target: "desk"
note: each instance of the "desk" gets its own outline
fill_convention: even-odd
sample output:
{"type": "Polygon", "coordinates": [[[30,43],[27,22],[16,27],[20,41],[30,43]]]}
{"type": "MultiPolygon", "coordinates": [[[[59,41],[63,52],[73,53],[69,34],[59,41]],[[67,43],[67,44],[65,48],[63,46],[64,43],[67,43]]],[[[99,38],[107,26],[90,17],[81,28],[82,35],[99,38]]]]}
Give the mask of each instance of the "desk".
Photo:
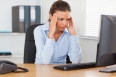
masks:
{"type": "Polygon", "coordinates": [[[64,71],[53,69],[54,68],[52,67],[56,65],[42,65],[28,64],[18,64],[18,66],[28,68],[29,70],[29,72],[25,73],[11,73],[0,75],[0,77],[116,77],[116,73],[103,73],[99,72],[99,70],[104,68],[105,67],[93,68],[86,69],[76,70],[68,71],[64,71]]]}

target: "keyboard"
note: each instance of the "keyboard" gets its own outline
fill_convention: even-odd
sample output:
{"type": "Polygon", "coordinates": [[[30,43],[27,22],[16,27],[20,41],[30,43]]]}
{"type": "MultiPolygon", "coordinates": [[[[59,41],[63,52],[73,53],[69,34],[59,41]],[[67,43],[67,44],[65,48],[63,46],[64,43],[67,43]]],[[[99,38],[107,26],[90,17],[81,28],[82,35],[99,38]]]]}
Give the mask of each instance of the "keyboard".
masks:
{"type": "Polygon", "coordinates": [[[60,65],[52,67],[55,69],[62,70],[66,71],[71,70],[83,69],[88,68],[96,67],[96,62],[87,62],[89,63],[84,63],[72,64],[60,65]]]}

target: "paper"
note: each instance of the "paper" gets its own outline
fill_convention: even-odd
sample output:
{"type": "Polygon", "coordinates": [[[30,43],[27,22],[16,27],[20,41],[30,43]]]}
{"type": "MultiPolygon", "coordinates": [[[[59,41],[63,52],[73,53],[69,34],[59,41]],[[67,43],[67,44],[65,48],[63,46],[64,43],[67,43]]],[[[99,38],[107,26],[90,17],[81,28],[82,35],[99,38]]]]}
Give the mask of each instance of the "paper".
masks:
{"type": "Polygon", "coordinates": [[[116,72],[116,65],[110,65],[112,66],[108,66],[98,72],[104,72],[109,73],[116,72]]]}
{"type": "Polygon", "coordinates": [[[24,6],[20,6],[19,13],[19,17],[20,21],[24,21],[24,6]]]}
{"type": "Polygon", "coordinates": [[[31,6],[31,21],[35,21],[36,16],[35,18],[36,15],[35,14],[35,6],[31,6]]]}

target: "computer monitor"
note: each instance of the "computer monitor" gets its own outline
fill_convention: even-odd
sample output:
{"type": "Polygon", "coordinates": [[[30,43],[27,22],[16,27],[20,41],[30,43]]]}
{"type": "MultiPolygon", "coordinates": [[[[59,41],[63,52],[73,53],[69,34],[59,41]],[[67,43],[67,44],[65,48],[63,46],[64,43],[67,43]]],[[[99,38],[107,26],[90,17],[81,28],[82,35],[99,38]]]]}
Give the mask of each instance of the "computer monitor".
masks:
{"type": "Polygon", "coordinates": [[[96,64],[98,66],[106,66],[116,64],[116,16],[112,15],[102,15],[101,18],[101,27],[100,32],[99,41],[97,49],[97,53],[96,64]]]}

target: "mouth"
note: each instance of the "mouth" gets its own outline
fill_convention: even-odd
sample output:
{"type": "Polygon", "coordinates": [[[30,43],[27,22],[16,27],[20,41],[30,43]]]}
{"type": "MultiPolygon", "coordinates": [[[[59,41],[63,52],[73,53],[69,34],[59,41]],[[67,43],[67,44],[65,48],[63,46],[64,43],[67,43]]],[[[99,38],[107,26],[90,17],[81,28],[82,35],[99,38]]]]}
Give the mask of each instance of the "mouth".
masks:
{"type": "Polygon", "coordinates": [[[61,27],[61,29],[65,29],[65,27],[61,27]]]}

